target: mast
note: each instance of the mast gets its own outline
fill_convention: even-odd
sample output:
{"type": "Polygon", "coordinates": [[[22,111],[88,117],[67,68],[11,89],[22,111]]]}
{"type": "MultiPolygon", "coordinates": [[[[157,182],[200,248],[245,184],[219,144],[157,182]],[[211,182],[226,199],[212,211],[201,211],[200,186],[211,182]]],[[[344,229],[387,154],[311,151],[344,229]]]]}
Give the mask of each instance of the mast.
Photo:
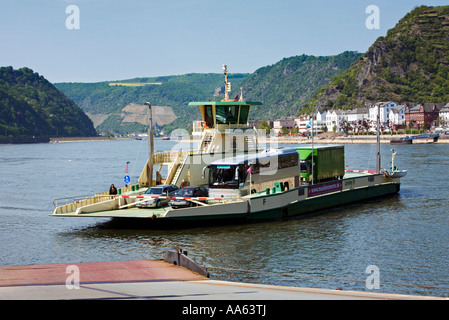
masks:
{"type": "Polygon", "coordinates": [[[154,150],[153,135],[152,114],[152,110],[150,102],[146,102],[145,105],[148,105],[149,111],[149,127],[148,131],[149,145],[149,154],[147,171],[148,187],[152,187],[153,177],[153,158],[154,150]]]}
{"type": "Polygon", "coordinates": [[[313,186],[314,178],[314,135],[313,114],[312,112],[311,118],[312,116],[311,120],[312,138],[312,164],[311,162],[312,174],[311,183],[313,186]]]}
{"type": "Polygon", "coordinates": [[[228,76],[227,65],[223,65],[223,71],[225,75],[225,96],[223,101],[229,101],[229,93],[231,90],[231,84],[232,83],[228,82],[228,76]]]}
{"type": "Polygon", "coordinates": [[[377,108],[377,173],[379,174],[381,169],[380,168],[381,164],[380,147],[380,103],[378,103],[377,108]]]}

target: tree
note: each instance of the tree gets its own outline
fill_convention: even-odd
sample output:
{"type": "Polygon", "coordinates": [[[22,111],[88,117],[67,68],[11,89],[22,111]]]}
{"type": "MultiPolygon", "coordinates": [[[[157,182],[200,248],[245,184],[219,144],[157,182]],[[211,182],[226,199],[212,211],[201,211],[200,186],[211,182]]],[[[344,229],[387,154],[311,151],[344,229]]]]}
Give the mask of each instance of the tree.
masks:
{"type": "Polygon", "coordinates": [[[271,129],[270,125],[268,124],[266,120],[264,120],[259,124],[258,129],[260,129],[265,130],[266,134],[269,134],[271,129]]]}
{"type": "Polygon", "coordinates": [[[346,120],[342,120],[340,123],[340,127],[346,134],[350,131],[353,131],[353,129],[350,123],[346,120]]]}
{"type": "Polygon", "coordinates": [[[289,128],[288,130],[285,126],[282,126],[280,131],[281,133],[281,134],[285,135],[289,134],[290,130],[289,132],[289,128]]]}

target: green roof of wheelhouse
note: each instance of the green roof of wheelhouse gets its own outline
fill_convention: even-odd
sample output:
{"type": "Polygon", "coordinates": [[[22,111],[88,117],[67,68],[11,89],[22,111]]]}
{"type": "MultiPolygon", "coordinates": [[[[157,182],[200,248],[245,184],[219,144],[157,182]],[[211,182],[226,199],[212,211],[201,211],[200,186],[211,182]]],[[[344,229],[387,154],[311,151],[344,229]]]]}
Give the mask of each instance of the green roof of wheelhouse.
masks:
{"type": "Polygon", "coordinates": [[[243,101],[209,101],[205,102],[191,102],[187,105],[192,106],[199,106],[210,105],[221,106],[240,105],[262,105],[262,103],[261,102],[243,101]]]}

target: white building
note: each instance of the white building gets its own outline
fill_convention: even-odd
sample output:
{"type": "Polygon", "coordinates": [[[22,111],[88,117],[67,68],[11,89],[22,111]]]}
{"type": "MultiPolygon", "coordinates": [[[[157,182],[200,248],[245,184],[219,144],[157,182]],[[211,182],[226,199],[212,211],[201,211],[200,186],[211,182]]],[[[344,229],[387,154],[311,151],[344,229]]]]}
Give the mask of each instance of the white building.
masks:
{"type": "Polygon", "coordinates": [[[308,131],[307,126],[310,120],[310,116],[308,115],[303,115],[298,118],[295,119],[295,124],[298,128],[299,129],[299,133],[303,133],[308,131]]]}
{"type": "Polygon", "coordinates": [[[328,131],[329,132],[333,132],[334,128],[335,127],[336,127],[336,131],[334,132],[339,132],[340,130],[340,124],[343,120],[347,120],[347,118],[346,111],[340,110],[331,110],[327,112],[326,117],[326,124],[328,131]]]}
{"type": "Polygon", "coordinates": [[[441,109],[440,109],[439,113],[440,123],[440,127],[445,127],[445,128],[449,127],[449,103],[448,103],[441,109]]]}
{"type": "Polygon", "coordinates": [[[324,121],[324,122],[326,121],[326,117],[327,111],[323,111],[323,112],[318,111],[316,115],[316,120],[320,122],[324,121]]]}
{"type": "Polygon", "coordinates": [[[405,112],[406,106],[405,104],[403,105],[397,105],[396,108],[390,110],[389,115],[389,119],[392,126],[397,128],[398,126],[402,126],[405,122],[405,112]]]}
{"type": "Polygon", "coordinates": [[[315,118],[315,120],[313,124],[316,131],[316,132],[320,132],[322,131],[321,129],[322,127],[326,127],[327,125],[326,121],[327,111],[322,111],[324,112],[318,112],[315,118]]]}
{"type": "Polygon", "coordinates": [[[369,118],[369,112],[368,108],[356,108],[346,113],[347,117],[347,121],[350,123],[356,123],[359,121],[364,120],[368,120],[369,118]]]}
{"type": "Polygon", "coordinates": [[[377,129],[377,119],[378,107],[380,110],[380,122],[386,124],[389,120],[390,111],[396,108],[397,104],[398,103],[390,101],[388,102],[379,102],[369,107],[369,118],[371,122],[372,126],[370,130],[372,131],[376,131],[377,129]]]}

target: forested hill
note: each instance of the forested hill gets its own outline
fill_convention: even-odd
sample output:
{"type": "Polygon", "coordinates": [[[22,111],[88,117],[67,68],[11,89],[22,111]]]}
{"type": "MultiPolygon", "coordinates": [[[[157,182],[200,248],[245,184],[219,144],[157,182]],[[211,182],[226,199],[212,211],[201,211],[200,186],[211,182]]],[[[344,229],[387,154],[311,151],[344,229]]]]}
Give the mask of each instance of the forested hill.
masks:
{"type": "MultiPolygon", "coordinates": [[[[303,55],[285,58],[273,65],[260,68],[244,80],[240,85],[243,89],[244,98],[251,101],[259,101],[263,103],[263,107],[257,108],[253,108],[251,112],[251,118],[257,119],[273,120],[282,116],[291,115],[295,115],[306,101],[310,100],[314,93],[329,82],[333,76],[337,75],[349,68],[351,64],[361,56],[361,53],[347,51],[338,55],[332,56],[313,56],[303,55]]],[[[238,88],[234,87],[233,93],[238,94],[238,88]]]]}
{"type": "MultiPolygon", "coordinates": [[[[131,79],[112,82],[86,83],[58,83],[54,85],[69,97],[91,116],[104,120],[96,128],[102,131],[111,131],[123,133],[147,130],[144,124],[124,122],[126,113],[123,109],[129,104],[144,104],[147,100],[153,105],[171,107],[177,117],[175,121],[165,126],[166,133],[176,128],[189,128],[194,120],[200,119],[199,109],[187,106],[190,101],[219,100],[224,97],[224,76],[221,72],[213,74],[190,74],[175,76],[169,76],[131,79]]],[[[276,64],[260,68],[252,74],[245,74],[233,73],[230,67],[229,80],[233,90],[230,96],[240,95],[240,87],[242,87],[244,99],[263,102],[263,107],[252,108],[250,118],[275,119],[282,116],[296,113],[303,102],[309,99],[321,87],[330,81],[331,77],[347,69],[361,54],[353,52],[345,52],[336,56],[320,57],[303,55],[286,58],[276,64]]]]}
{"type": "Polygon", "coordinates": [[[42,76],[28,68],[23,68],[15,70],[11,67],[0,67],[0,136],[7,137],[27,137],[34,136],[38,137],[47,136],[96,136],[96,131],[91,121],[85,114],[74,102],[69,99],[42,76]]]}
{"type": "MultiPolygon", "coordinates": [[[[172,108],[177,118],[174,122],[166,125],[166,132],[178,128],[189,129],[193,120],[197,120],[200,116],[198,108],[188,107],[188,103],[192,101],[217,100],[222,99],[223,95],[213,97],[224,89],[224,75],[217,73],[191,74],[130,79],[117,81],[90,83],[56,83],[55,86],[69,97],[87,113],[92,116],[103,117],[103,122],[96,127],[102,131],[112,131],[124,134],[147,130],[144,124],[126,122],[124,118],[125,113],[123,109],[129,104],[143,104],[148,101],[154,106],[162,106],[172,108]]],[[[242,74],[232,73],[229,78],[233,86],[237,86],[249,74],[242,74]]]]}
{"type": "Polygon", "coordinates": [[[348,109],[364,105],[365,102],[394,101],[401,103],[449,103],[449,6],[433,7],[422,6],[415,9],[403,17],[394,28],[390,29],[385,37],[380,37],[360,59],[347,70],[334,78],[329,84],[321,89],[305,106],[306,111],[318,110],[331,108],[348,109]]]}

